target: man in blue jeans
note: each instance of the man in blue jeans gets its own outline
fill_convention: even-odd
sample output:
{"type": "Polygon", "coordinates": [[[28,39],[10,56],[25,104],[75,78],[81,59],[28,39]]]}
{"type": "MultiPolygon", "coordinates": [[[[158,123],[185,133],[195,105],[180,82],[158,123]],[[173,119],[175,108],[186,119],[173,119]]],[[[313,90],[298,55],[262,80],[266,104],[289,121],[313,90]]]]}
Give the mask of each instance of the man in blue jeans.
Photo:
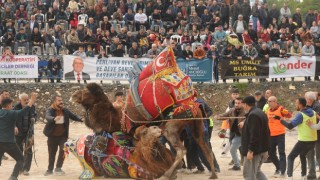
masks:
{"type": "Polygon", "coordinates": [[[306,156],[309,151],[315,147],[315,144],[317,140],[317,131],[313,129],[312,129],[308,126],[308,122],[311,122],[312,124],[316,124],[316,113],[309,107],[307,107],[307,102],[305,98],[298,98],[295,103],[296,109],[300,112],[292,119],[290,123],[287,122],[281,119],[280,121],[283,125],[289,129],[293,129],[295,127],[299,127],[297,128],[298,134],[298,141],[293,148],[288,157],[288,163],[287,174],[289,179],[293,179],[293,170],[294,162],[295,158],[299,155],[300,156],[301,166],[301,176],[306,179],[306,167],[307,165],[306,160],[306,156]]]}
{"type": "Polygon", "coordinates": [[[216,121],[217,120],[224,120],[223,117],[238,117],[240,118],[235,118],[229,119],[230,133],[230,137],[231,147],[230,152],[234,163],[233,167],[228,170],[238,171],[241,170],[239,157],[238,156],[237,151],[241,146],[241,128],[237,125],[240,123],[245,120],[244,119],[245,112],[242,105],[242,98],[239,97],[235,99],[235,103],[234,107],[228,110],[227,112],[220,115],[215,116],[216,121]]]}
{"type": "MultiPolygon", "coordinates": [[[[23,155],[15,141],[15,129],[16,121],[20,119],[27,113],[31,110],[30,109],[36,100],[37,94],[33,93],[29,102],[26,107],[20,110],[12,110],[13,108],[13,100],[9,98],[7,98],[3,99],[1,103],[2,109],[0,109],[0,157],[2,157],[4,153],[8,153],[11,157],[15,159],[16,163],[13,171],[9,180],[17,180],[17,178],[21,170],[23,169],[24,159],[23,155]]],[[[0,166],[1,164],[1,159],[0,161],[0,166]]]]}

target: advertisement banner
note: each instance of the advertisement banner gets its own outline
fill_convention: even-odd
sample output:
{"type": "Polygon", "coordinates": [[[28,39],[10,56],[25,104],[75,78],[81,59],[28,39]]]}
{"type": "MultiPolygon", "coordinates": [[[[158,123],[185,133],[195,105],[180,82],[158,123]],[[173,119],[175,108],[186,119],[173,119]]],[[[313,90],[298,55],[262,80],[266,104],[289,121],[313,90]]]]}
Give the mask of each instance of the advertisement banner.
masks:
{"type": "Polygon", "coordinates": [[[0,63],[0,78],[38,78],[38,58],[37,56],[29,55],[14,55],[10,56],[9,55],[5,56],[1,56],[0,63]]]}
{"type": "Polygon", "coordinates": [[[300,77],[309,76],[313,77],[315,75],[316,65],[316,58],[315,56],[309,57],[311,56],[300,56],[302,57],[296,56],[292,56],[286,59],[284,58],[270,58],[269,61],[269,77],[272,78],[277,78],[296,77],[300,77]]]}
{"type": "Polygon", "coordinates": [[[256,77],[262,77],[267,78],[269,74],[269,70],[268,61],[267,59],[257,59],[253,60],[249,59],[240,59],[242,60],[236,59],[222,59],[219,61],[220,67],[220,74],[222,78],[223,79],[227,79],[231,78],[236,79],[246,79],[256,77]]]}
{"type": "Polygon", "coordinates": [[[141,58],[137,59],[122,57],[114,57],[99,59],[96,57],[91,57],[81,58],[77,56],[67,55],[63,56],[64,66],[64,73],[65,71],[64,78],[66,80],[120,80],[129,80],[128,71],[133,68],[133,63],[138,62],[144,67],[152,61],[152,59],[146,58],[141,58]]]}
{"type": "Polygon", "coordinates": [[[213,70],[212,65],[213,67],[213,62],[211,59],[205,58],[206,59],[199,60],[193,59],[189,60],[181,59],[177,59],[177,63],[180,69],[184,72],[190,77],[193,82],[207,82],[212,81],[213,70]]]}

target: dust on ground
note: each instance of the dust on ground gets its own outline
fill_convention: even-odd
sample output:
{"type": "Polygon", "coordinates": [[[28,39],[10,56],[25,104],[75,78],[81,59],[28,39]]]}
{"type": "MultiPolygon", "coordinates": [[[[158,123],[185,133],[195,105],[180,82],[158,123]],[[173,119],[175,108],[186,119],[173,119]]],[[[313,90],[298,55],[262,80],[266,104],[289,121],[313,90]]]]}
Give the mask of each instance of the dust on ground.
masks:
{"type": "MultiPolygon", "coordinates": [[[[47,139],[42,132],[44,127],[44,123],[39,123],[35,125],[35,140],[36,158],[38,167],[33,160],[29,176],[25,176],[23,175],[19,176],[19,179],[24,180],[44,180],[48,179],[57,180],[69,180],[78,179],[81,172],[81,167],[76,158],[71,154],[65,159],[64,164],[62,169],[66,172],[66,175],[60,176],[52,175],[47,177],[43,176],[44,172],[47,170],[48,162],[47,139]]],[[[213,150],[216,155],[221,171],[218,175],[219,179],[226,180],[238,180],[243,179],[242,175],[242,171],[229,171],[230,166],[227,164],[232,160],[230,155],[226,158],[222,158],[221,156],[223,139],[221,139],[217,136],[218,130],[216,126],[213,132],[212,139],[213,150]]],[[[79,135],[88,133],[92,132],[82,123],[70,123],[70,139],[76,139],[79,135]]],[[[15,162],[10,156],[9,159],[2,162],[2,166],[0,168],[0,180],[5,180],[10,176],[14,166],[15,162]]],[[[208,179],[210,175],[208,171],[203,174],[192,174],[178,173],[178,180],[199,180],[208,179]]],[[[297,134],[295,130],[291,131],[287,131],[286,136],[286,154],[288,155],[293,147],[297,140],[297,134]]],[[[268,176],[268,179],[275,179],[279,180],[281,178],[276,178],[272,177],[275,170],[275,166],[271,163],[265,164],[264,163],[262,167],[263,172],[268,176]]],[[[295,179],[300,179],[300,159],[296,158],[294,169],[295,167],[294,175],[295,179]]]]}

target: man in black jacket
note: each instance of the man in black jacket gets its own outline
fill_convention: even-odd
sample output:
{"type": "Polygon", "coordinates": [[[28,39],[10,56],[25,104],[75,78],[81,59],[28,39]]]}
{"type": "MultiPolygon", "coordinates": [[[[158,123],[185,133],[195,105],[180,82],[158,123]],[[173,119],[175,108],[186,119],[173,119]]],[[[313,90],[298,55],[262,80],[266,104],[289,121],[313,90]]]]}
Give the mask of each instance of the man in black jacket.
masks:
{"type": "MultiPolygon", "coordinates": [[[[16,120],[15,134],[16,142],[24,156],[24,161],[22,173],[27,176],[29,175],[29,171],[31,167],[33,153],[32,152],[32,147],[34,140],[34,123],[36,119],[37,114],[35,108],[33,104],[28,112],[24,114],[21,118],[16,120]]],[[[27,106],[29,101],[29,96],[25,93],[23,93],[19,95],[20,104],[19,102],[16,106],[15,104],[14,110],[20,110],[27,106]]]]}
{"type": "Polygon", "coordinates": [[[64,144],[67,140],[69,135],[69,119],[77,121],[82,122],[81,118],[70,111],[66,108],[64,106],[61,96],[56,96],[50,108],[46,112],[46,117],[47,123],[44,128],[43,132],[48,138],[47,142],[48,146],[49,160],[48,170],[43,174],[46,176],[53,174],[53,169],[55,160],[55,156],[59,146],[59,152],[58,159],[56,165],[55,173],[60,175],[65,174],[62,168],[64,158],[63,157],[64,153],[63,148],[64,148],[64,144]]]}
{"type": "Polygon", "coordinates": [[[62,70],[61,61],[55,56],[54,56],[48,61],[48,65],[47,69],[48,68],[47,72],[49,79],[50,77],[51,83],[54,83],[54,78],[53,76],[57,77],[57,83],[62,82],[60,81],[62,77],[62,70]]]}
{"type": "MultiPolygon", "coordinates": [[[[11,157],[15,159],[16,163],[13,171],[9,180],[17,180],[19,173],[23,168],[24,157],[16,143],[14,135],[15,133],[15,129],[16,121],[22,118],[26,113],[30,111],[30,109],[36,100],[38,94],[34,93],[33,93],[29,102],[27,106],[24,108],[20,110],[12,110],[13,108],[12,103],[13,105],[13,100],[9,98],[6,98],[1,101],[2,109],[0,111],[0,157],[2,157],[4,153],[8,153],[11,157]]],[[[1,159],[0,161],[0,166],[1,164],[1,159]]]]}
{"type": "MultiPolygon", "coordinates": [[[[252,96],[248,96],[244,98],[243,103],[244,108],[247,113],[246,115],[246,119],[243,125],[241,140],[242,144],[242,155],[247,157],[244,158],[243,175],[245,180],[256,180],[254,179],[263,180],[267,180],[267,178],[261,170],[261,166],[268,156],[268,152],[270,144],[270,139],[269,141],[270,133],[268,125],[268,120],[266,114],[260,109],[255,106],[255,98],[252,96]]],[[[238,125],[241,127],[241,124],[238,125]]]]}
{"type": "Polygon", "coordinates": [[[256,107],[257,107],[262,110],[264,106],[267,102],[266,98],[263,96],[262,97],[262,92],[260,91],[256,91],[255,93],[256,107]]]}

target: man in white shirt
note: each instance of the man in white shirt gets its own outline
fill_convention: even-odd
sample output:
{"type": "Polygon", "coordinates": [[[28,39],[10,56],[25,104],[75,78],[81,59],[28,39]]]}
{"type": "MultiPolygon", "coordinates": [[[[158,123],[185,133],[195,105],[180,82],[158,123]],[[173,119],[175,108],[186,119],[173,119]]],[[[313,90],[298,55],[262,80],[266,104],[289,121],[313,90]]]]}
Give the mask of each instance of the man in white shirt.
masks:
{"type": "Polygon", "coordinates": [[[136,31],[139,31],[140,30],[140,26],[142,25],[145,26],[146,29],[150,28],[149,27],[148,18],[145,13],[142,12],[142,8],[141,10],[140,8],[137,14],[135,14],[134,18],[136,26],[136,31]]]}
{"type": "Polygon", "coordinates": [[[234,22],[236,23],[233,24],[233,30],[237,35],[240,42],[242,42],[242,35],[245,30],[248,30],[248,26],[246,22],[244,21],[243,20],[243,15],[239,14],[238,16],[238,20],[234,22]]]}

